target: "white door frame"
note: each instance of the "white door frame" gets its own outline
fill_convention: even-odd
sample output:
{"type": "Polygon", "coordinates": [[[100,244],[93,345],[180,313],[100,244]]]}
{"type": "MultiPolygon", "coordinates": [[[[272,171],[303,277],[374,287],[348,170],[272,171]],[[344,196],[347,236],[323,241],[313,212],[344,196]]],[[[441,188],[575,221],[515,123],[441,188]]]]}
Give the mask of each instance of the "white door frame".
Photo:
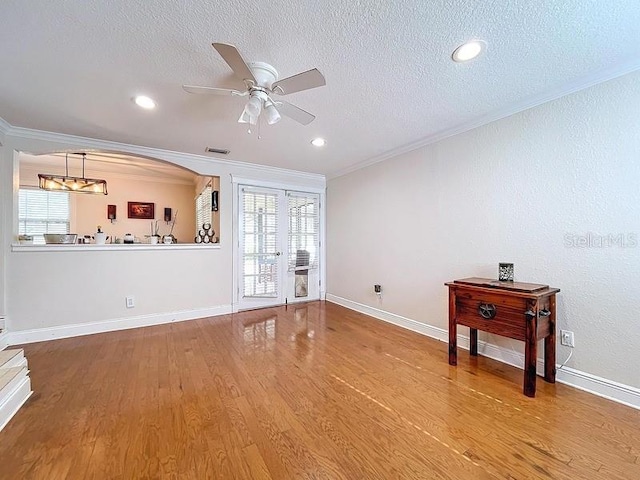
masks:
{"type": "Polygon", "coordinates": [[[239,202],[240,186],[259,187],[302,192],[314,193],[320,196],[320,212],[319,226],[320,230],[319,235],[320,240],[319,259],[320,300],[324,300],[326,295],[326,249],[325,245],[326,207],[326,189],[296,184],[289,184],[242,177],[231,175],[232,185],[232,280],[233,284],[232,293],[232,312],[237,313],[239,309],[240,296],[239,289],[239,280],[242,274],[239,260],[241,253],[239,250],[240,241],[239,230],[239,202]]]}

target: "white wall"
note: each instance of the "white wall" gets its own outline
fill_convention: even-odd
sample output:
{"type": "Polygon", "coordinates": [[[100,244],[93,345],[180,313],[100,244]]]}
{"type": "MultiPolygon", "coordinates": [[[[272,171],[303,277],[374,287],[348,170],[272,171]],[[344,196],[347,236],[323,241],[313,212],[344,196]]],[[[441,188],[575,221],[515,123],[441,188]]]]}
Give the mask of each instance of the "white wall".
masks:
{"type": "MultiPolygon", "coordinates": [[[[0,152],[0,200],[2,204],[0,223],[2,273],[6,281],[0,284],[0,300],[4,305],[8,331],[17,332],[48,327],[60,327],[89,323],[123,325],[115,321],[143,316],[150,318],[169,318],[173,312],[231,311],[233,282],[232,239],[232,175],[293,185],[300,189],[324,187],[325,179],[321,176],[249,164],[97,140],[10,127],[0,152]],[[34,155],[59,151],[79,151],[83,150],[118,152],[163,160],[184,167],[201,175],[220,176],[220,230],[224,233],[218,248],[193,246],[191,250],[164,248],[153,251],[90,251],[79,249],[71,252],[53,251],[30,251],[28,247],[12,247],[17,231],[18,151],[26,152],[34,155]],[[125,309],[125,295],[133,295],[137,301],[135,309],[125,309]]],[[[184,319],[189,315],[175,315],[184,319]]]]}
{"type": "Polygon", "coordinates": [[[164,314],[192,310],[213,309],[231,304],[231,284],[226,274],[227,262],[223,251],[210,249],[192,250],[157,250],[138,251],[86,251],[30,253],[22,251],[11,254],[8,291],[9,327],[12,332],[85,323],[103,322],[135,316],[164,314]],[[125,296],[134,296],[136,308],[126,309],[125,296]]]}
{"type": "MultiPolygon", "coordinates": [[[[8,171],[3,164],[4,160],[2,154],[6,140],[6,133],[11,126],[5,122],[4,119],[0,118],[0,181],[2,185],[0,189],[0,221],[6,217],[7,206],[4,200],[11,197],[11,192],[7,188],[9,181],[8,171]]],[[[6,252],[5,235],[0,235],[0,317],[4,317],[6,313],[5,293],[6,287],[6,279],[5,256],[2,252],[6,252]]]]}
{"type": "MultiPolygon", "coordinates": [[[[497,277],[497,262],[514,262],[516,279],[559,286],[558,328],[575,331],[576,348],[569,366],[588,373],[640,388],[637,366],[640,349],[640,330],[638,326],[640,269],[640,73],[634,73],[329,181],[327,193],[327,293],[437,327],[447,329],[447,292],[444,281],[473,276],[497,277]],[[627,247],[571,248],[567,236],[588,234],[633,236],[627,247]],[[377,300],[372,288],[376,282],[383,286],[382,302],[377,300]]],[[[522,343],[489,336],[489,342],[522,350],[522,343]]],[[[559,346],[558,361],[565,360],[570,350],[559,346]]]]}

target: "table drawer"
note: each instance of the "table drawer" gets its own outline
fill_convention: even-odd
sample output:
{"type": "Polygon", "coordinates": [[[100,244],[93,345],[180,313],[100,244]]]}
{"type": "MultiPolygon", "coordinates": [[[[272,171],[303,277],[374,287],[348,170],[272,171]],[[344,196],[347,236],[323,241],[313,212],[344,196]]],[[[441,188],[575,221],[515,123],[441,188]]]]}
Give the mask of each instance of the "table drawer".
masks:
{"type": "Polygon", "coordinates": [[[474,295],[464,296],[457,295],[456,304],[456,322],[469,327],[519,340],[525,340],[526,336],[526,318],[524,313],[526,310],[525,302],[521,299],[516,299],[492,295],[483,297],[474,295]],[[489,304],[495,306],[495,316],[490,319],[483,318],[479,311],[480,305],[489,304]]]}

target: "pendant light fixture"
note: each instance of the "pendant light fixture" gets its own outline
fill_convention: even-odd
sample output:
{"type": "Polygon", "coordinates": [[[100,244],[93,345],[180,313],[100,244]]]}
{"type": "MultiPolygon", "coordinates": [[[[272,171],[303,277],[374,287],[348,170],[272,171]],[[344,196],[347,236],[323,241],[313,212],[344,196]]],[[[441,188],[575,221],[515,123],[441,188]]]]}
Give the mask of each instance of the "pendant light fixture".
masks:
{"type": "Polygon", "coordinates": [[[107,185],[106,180],[100,179],[85,178],[85,167],[86,153],[78,153],[74,155],[82,155],[82,177],[73,177],[69,176],[68,165],[68,152],[65,156],[65,176],[49,174],[38,174],[39,180],[39,188],[44,190],[55,191],[65,191],[78,193],[101,194],[107,195],[107,185]]]}

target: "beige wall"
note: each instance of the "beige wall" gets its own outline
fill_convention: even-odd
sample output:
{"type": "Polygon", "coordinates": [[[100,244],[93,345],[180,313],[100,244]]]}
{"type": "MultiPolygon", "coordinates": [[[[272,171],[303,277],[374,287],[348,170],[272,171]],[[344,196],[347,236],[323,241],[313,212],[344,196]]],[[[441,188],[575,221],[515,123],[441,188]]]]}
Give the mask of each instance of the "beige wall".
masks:
{"type": "MultiPolygon", "coordinates": [[[[195,207],[193,191],[193,184],[183,181],[176,181],[139,175],[134,177],[111,172],[102,172],[94,175],[107,181],[108,195],[71,194],[71,232],[81,235],[93,235],[99,224],[108,236],[122,238],[125,233],[131,233],[140,238],[141,242],[146,242],[145,235],[150,235],[151,220],[129,219],[127,213],[128,201],[150,202],[155,204],[155,218],[158,222],[160,235],[168,234],[171,228],[163,219],[164,207],[172,207],[172,217],[178,212],[173,234],[180,243],[193,243],[195,224],[195,207]],[[117,220],[112,223],[107,219],[107,207],[110,203],[117,206],[117,220]]],[[[64,168],[37,167],[20,162],[20,185],[38,186],[38,173],[64,174],[64,168]]]]}
{"type": "MultiPolygon", "coordinates": [[[[329,181],[327,195],[327,293],[440,328],[447,329],[447,292],[443,282],[470,276],[496,277],[498,262],[514,262],[516,279],[559,286],[558,329],[574,330],[576,346],[569,367],[639,388],[637,368],[640,337],[638,325],[640,272],[640,73],[634,73],[329,181]],[[578,236],[590,234],[627,238],[627,246],[579,247],[578,236]],[[375,282],[383,286],[383,298],[379,302],[372,289],[375,282]]],[[[522,351],[522,343],[483,335],[492,343],[522,351]]],[[[558,362],[568,357],[568,347],[559,347],[558,362]]]]}

